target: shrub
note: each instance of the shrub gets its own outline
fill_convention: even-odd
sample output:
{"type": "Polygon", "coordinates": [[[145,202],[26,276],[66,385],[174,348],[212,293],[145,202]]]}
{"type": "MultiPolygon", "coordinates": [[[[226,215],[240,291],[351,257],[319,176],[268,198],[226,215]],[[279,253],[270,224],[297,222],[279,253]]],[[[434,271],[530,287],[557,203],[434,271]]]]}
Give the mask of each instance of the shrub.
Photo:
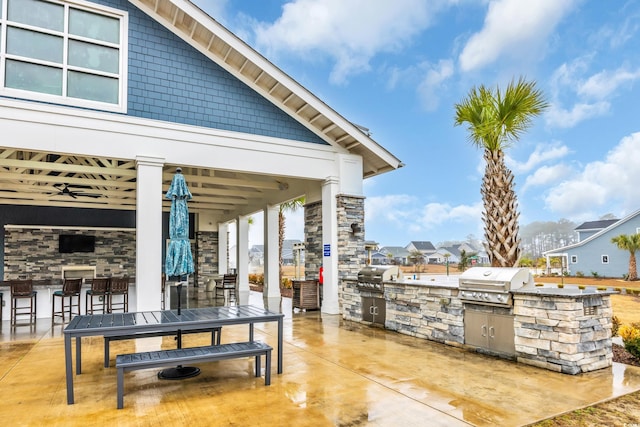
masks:
{"type": "Polygon", "coordinates": [[[578,289],[583,290],[587,287],[584,285],[578,285],[578,289]]]}
{"type": "Polygon", "coordinates": [[[620,326],[620,321],[618,317],[614,315],[613,317],[612,315],[612,336],[618,336],[618,334],[620,326]]]}
{"type": "Polygon", "coordinates": [[[624,345],[625,349],[630,353],[637,358],[640,358],[640,323],[634,323],[630,325],[623,325],[619,327],[618,331],[618,335],[622,338],[624,345]]]}
{"type": "Polygon", "coordinates": [[[564,284],[557,284],[557,287],[560,288],[564,288],[564,284]]]}
{"type": "Polygon", "coordinates": [[[249,277],[249,282],[258,285],[264,285],[264,275],[262,274],[250,274],[249,277]]]}
{"type": "Polygon", "coordinates": [[[584,277],[584,273],[581,271],[577,271],[576,273],[576,277],[579,277],[580,278],[584,277]]]}
{"type": "Polygon", "coordinates": [[[538,287],[542,287],[545,285],[542,283],[535,283],[535,286],[538,287]]]}
{"type": "Polygon", "coordinates": [[[282,279],[281,287],[287,289],[293,288],[292,287],[292,283],[291,279],[284,277],[282,279]]]}
{"type": "Polygon", "coordinates": [[[602,287],[597,287],[597,290],[600,291],[606,291],[607,289],[608,288],[604,287],[600,286],[602,287]]]}
{"type": "Polygon", "coordinates": [[[598,278],[599,276],[599,274],[597,272],[593,271],[591,271],[591,275],[595,278],[598,278]]]}

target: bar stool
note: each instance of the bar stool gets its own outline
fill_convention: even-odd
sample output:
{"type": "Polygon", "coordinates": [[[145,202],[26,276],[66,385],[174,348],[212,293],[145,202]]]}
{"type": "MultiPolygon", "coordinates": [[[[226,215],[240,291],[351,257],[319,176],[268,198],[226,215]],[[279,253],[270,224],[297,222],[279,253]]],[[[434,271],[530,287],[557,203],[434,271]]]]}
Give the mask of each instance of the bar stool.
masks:
{"type": "Polygon", "coordinates": [[[94,314],[94,310],[101,305],[102,313],[106,313],[108,308],[109,284],[111,279],[107,278],[93,278],[91,285],[91,289],[86,290],[85,299],[85,314],[94,314]],[[98,304],[93,303],[96,297],[100,299],[98,304]]]}
{"type": "Polygon", "coordinates": [[[37,306],[37,292],[33,290],[33,283],[31,279],[25,280],[10,280],[11,298],[11,307],[10,312],[11,326],[16,326],[18,315],[29,315],[29,324],[35,324],[36,320],[37,306]],[[18,300],[25,300],[29,299],[29,305],[20,307],[18,305],[18,300]]]}
{"type": "Polygon", "coordinates": [[[73,314],[80,315],[80,295],[82,283],[82,279],[64,279],[62,290],[53,291],[52,310],[52,323],[56,316],[61,316],[64,324],[65,318],[65,308],[68,308],[69,316],[69,320],[71,320],[73,314]],[[56,303],[55,305],[56,298],[61,298],[61,307],[59,312],[55,310],[56,303]],[[68,297],[69,301],[69,305],[65,305],[65,301],[68,297]],[[77,297],[76,304],[73,303],[75,297],[77,297]],[[76,308],[78,312],[73,313],[74,308],[76,308]]]}
{"type": "Polygon", "coordinates": [[[111,312],[114,310],[114,306],[122,308],[123,312],[128,312],[128,293],[129,279],[125,277],[126,278],[111,278],[110,280],[109,301],[108,311],[111,312]],[[114,303],[113,297],[121,295],[123,297],[122,302],[114,303]]]}

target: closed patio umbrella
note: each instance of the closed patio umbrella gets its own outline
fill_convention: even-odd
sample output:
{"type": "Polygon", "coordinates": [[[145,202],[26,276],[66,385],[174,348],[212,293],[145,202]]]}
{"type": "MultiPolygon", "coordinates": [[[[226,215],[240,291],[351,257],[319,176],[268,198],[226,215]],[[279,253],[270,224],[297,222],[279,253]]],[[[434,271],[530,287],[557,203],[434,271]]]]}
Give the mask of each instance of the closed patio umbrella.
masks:
{"type": "MultiPolygon", "coordinates": [[[[177,286],[178,310],[178,315],[181,315],[181,302],[182,280],[185,276],[187,281],[189,274],[194,272],[194,265],[188,233],[189,229],[189,219],[187,201],[193,197],[186,184],[181,168],[177,168],[171,184],[165,197],[172,200],[169,221],[169,235],[170,239],[165,260],[165,276],[170,277],[178,277],[180,281],[177,286]]],[[[175,368],[166,369],[157,374],[160,379],[181,379],[196,376],[200,373],[200,368],[179,366],[175,368]]],[[[178,348],[181,348],[181,330],[178,330],[177,337],[178,348]]]]}

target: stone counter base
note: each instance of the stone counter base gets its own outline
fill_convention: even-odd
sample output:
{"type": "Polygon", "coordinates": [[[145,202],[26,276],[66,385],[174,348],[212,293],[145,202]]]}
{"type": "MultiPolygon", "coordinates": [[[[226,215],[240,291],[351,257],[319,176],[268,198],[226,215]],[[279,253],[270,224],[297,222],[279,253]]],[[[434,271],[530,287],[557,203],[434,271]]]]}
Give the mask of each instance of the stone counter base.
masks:
{"type": "Polygon", "coordinates": [[[502,310],[506,316],[513,316],[515,355],[496,353],[489,349],[472,345],[465,341],[465,309],[470,309],[458,298],[458,287],[432,285],[404,282],[384,282],[384,293],[375,293],[359,290],[356,281],[343,280],[341,284],[340,302],[343,319],[368,324],[373,324],[363,320],[363,298],[375,298],[383,304],[386,312],[383,322],[377,325],[403,334],[516,360],[517,362],[571,375],[612,367],[613,353],[611,336],[612,324],[611,292],[563,293],[561,289],[541,293],[537,291],[513,291],[514,307],[486,308],[490,311],[502,310]]]}
{"type": "Polygon", "coordinates": [[[609,296],[598,295],[582,296],[541,296],[533,294],[514,295],[514,314],[515,342],[518,362],[540,367],[554,371],[570,374],[593,371],[611,366],[613,358],[611,334],[612,324],[612,310],[609,296]]]}

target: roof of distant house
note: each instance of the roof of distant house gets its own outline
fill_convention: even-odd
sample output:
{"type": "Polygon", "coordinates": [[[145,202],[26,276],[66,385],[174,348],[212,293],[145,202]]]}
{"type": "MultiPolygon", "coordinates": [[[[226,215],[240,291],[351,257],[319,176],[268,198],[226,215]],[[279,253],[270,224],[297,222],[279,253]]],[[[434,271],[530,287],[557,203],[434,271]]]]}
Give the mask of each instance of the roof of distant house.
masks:
{"type": "Polygon", "coordinates": [[[411,241],[410,244],[411,244],[418,250],[434,250],[436,249],[433,244],[429,241],[411,241]]]}
{"type": "Polygon", "coordinates": [[[575,228],[575,230],[600,230],[608,227],[614,224],[620,220],[618,219],[609,219],[607,220],[601,220],[584,222],[584,223],[575,228]]]}

